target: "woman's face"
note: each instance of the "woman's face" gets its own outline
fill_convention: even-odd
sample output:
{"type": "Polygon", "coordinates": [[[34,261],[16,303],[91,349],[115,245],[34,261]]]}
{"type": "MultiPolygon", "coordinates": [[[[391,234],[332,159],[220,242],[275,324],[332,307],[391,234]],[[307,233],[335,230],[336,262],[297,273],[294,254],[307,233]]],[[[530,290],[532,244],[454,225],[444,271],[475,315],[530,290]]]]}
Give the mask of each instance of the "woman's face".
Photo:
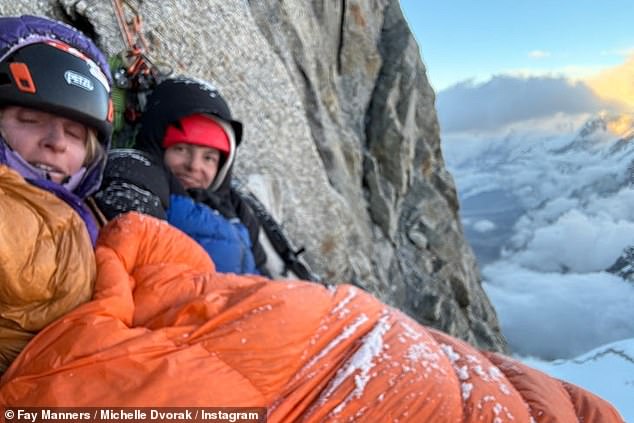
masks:
{"type": "Polygon", "coordinates": [[[195,188],[207,189],[213,181],[217,173],[220,160],[220,151],[214,148],[184,143],[178,143],[166,149],[164,157],[165,164],[186,189],[195,188]]]}
{"type": "Polygon", "coordinates": [[[54,182],[61,183],[68,177],[79,171],[83,165],[86,155],[86,143],[88,132],[86,126],[66,118],[33,109],[15,106],[10,106],[3,109],[0,118],[0,131],[5,140],[12,149],[33,166],[46,171],[54,182]]]}

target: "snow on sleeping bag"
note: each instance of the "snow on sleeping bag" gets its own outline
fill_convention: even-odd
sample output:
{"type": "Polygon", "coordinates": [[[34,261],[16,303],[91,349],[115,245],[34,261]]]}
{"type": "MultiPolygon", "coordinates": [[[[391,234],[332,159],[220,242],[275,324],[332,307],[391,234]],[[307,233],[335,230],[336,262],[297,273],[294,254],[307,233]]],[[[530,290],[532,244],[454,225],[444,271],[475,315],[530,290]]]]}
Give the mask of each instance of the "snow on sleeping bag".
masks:
{"type": "Polygon", "coordinates": [[[40,332],[27,346],[0,380],[0,406],[142,406],[267,407],[269,422],[322,422],[326,421],[403,422],[621,422],[617,412],[607,402],[575,386],[569,385],[500,355],[480,352],[460,340],[426,328],[355,287],[342,285],[330,289],[308,282],[271,281],[261,277],[217,273],[206,252],[180,231],[157,219],[130,212],[113,221],[103,230],[96,251],[98,271],[93,301],[78,307],[40,332]]]}

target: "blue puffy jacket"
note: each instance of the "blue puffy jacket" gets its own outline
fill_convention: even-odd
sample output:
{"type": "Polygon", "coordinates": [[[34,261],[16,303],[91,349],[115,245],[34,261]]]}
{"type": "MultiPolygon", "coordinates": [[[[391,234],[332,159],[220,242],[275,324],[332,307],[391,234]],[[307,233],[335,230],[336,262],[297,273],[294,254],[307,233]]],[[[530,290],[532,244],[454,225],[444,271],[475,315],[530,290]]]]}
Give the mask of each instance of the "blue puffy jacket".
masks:
{"type": "Polygon", "coordinates": [[[167,210],[167,218],[168,222],[193,238],[205,249],[215,263],[217,271],[226,273],[249,274],[259,274],[252,251],[252,246],[248,230],[244,224],[237,218],[228,219],[218,212],[204,204],[196,202],[191,198],[180,195],[170,195],[170,207],[167,210]]]}

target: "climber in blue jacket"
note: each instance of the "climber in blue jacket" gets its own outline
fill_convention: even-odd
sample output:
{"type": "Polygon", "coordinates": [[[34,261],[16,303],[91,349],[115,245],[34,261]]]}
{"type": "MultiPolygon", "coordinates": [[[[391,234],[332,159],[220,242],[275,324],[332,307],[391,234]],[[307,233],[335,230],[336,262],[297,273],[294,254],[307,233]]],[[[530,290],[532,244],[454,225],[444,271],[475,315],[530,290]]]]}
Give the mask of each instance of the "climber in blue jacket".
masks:
{"type": "Polygon", "coordinates": [[[211,256],[218,271],[242,274],[268,274],[266,267],[266,254],[258,240],[260,226],[251,209],[231,187],[231,173],[237,148],[242,138],[242,124],[232,117],[229,107],[216,88],[207,82],[191,78],[177,77],[162,81],[149,96],[136,139],[136,150],[128,149],[113,150],[109,157],[101,190],[96,196],[100,208],[109,219],[123,212],[134,210],[163,218],[195,239],[211,256]]]}

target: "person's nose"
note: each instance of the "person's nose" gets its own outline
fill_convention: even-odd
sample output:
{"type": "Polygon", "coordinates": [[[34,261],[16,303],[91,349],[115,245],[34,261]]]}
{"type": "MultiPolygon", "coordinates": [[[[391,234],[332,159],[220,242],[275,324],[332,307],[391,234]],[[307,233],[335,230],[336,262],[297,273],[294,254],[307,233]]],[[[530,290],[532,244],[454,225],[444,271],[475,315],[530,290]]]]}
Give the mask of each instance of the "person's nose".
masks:
{"type": "Polygon", "coordinates": [[[61,122],[57,122],[53,121],[50,124],[47,132],[43,140],[44,147],[58,153],[62,153],[66,151],[67,147],[67,141],[63,124],[61,122]]]}
{"type": "Polygon", "coordinates": [[[189,169],[194,172],[199,171],[202,169],[203,165],[203,158],[199,155],[194,153],[189,156],[188,165],[189,169]]]}

